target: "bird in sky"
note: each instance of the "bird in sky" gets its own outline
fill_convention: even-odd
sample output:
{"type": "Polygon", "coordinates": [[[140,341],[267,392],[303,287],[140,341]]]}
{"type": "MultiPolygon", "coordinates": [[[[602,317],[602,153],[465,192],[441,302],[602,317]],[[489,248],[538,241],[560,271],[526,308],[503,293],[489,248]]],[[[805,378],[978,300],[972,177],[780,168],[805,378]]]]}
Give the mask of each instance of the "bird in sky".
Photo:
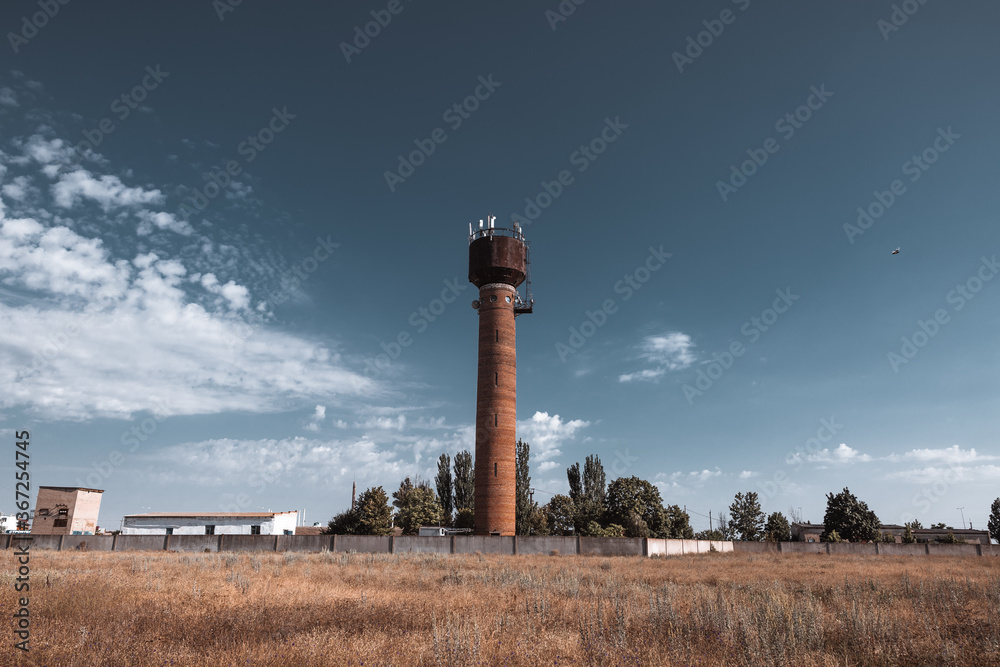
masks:
{"type": "Polygon", "coordinates": [[[893,255],[895,255],[900,253],[900,248],[898,247],[890,253],[893,255]]]}

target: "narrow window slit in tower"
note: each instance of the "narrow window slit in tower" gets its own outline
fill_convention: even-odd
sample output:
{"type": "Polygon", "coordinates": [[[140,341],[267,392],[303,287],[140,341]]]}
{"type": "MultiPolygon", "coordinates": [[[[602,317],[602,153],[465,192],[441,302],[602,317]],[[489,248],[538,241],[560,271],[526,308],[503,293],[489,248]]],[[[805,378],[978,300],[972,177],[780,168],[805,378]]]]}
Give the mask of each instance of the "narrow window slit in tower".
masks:
{"type": "Polygon", "coordinates": [[[494,465],[494,476],[497,477],[497,462],[495,462],[494,465]]]}
{"type": "Polygon", "coordinates": [[[495,387],[498,386],[498,372],[495,372],[495,387]]]}
{"type": "Polygon", "coordinates": [[[499,342],[499,332],[497,328],[496,333],[496,342],[499,342]]]}
{"type": "Polygon", "coordinates": [[[497,415],[495,412],[494,426],[496,427],[498,425],[497,420],[497,415]]]}

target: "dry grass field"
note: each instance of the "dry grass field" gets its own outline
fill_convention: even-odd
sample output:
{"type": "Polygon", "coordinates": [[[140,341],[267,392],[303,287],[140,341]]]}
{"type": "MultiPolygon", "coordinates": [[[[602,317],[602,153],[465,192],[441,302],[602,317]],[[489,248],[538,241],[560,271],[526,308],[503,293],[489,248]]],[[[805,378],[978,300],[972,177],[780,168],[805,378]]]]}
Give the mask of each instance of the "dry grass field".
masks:
{"type": "Polygon", "coordinates": [[[0,664],[53,666],[140,665],[258,666],[386,665],[1000,665],[1000,558],[710,554],[659,559],[586,557],[249,553],[189,554],[151,552],[97,553],[34,551],[31,555],[31,652],[15,651],[9,613],[15,608],[13,550],[7,550],[1,574],[0,603],[8,622],[0,664]]]}

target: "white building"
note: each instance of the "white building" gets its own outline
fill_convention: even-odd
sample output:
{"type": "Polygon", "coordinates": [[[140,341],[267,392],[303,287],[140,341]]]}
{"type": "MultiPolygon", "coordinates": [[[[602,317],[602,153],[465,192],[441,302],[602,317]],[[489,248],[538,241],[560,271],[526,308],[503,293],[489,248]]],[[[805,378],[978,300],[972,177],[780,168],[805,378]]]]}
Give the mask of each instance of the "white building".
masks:
{"type": "Polygon", "coordinates": [[[297,511],[282,512],[194,513],[150,513],[125,516],[122,531],[126,535],[294,535],[298,516],[297,511]]]}
{"type": "Polygon", "coordinates": [[[418,536],[440,536],[463,535],[471,534],[471,529],[460,529],[436,526],[422,526],[418,528],[418,536]]]}
{"type": "Polygon", "coordinates": [[[5,533],[17,531],[17,522],[16,515],[0,515],[0,533],[5,533]]]}

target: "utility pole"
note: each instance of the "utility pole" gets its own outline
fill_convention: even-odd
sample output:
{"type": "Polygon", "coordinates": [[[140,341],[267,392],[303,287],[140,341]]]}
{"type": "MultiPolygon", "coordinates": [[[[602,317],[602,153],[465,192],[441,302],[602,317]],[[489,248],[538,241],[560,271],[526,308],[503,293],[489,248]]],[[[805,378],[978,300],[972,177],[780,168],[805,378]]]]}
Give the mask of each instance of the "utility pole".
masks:
{"type": "Polygon", "coordinates": [[[960,510],[962,518],[962,522],[963,530],[965,526],[964,513],[964,507],[959,507],[961,508],[957,508],[960,510]]]}
{"type": "Polygon", "coordinates": [[[711,509],[709,513],[710,525],[710,532],[713,532],[712,515],[712,511],[711,509]]]}

